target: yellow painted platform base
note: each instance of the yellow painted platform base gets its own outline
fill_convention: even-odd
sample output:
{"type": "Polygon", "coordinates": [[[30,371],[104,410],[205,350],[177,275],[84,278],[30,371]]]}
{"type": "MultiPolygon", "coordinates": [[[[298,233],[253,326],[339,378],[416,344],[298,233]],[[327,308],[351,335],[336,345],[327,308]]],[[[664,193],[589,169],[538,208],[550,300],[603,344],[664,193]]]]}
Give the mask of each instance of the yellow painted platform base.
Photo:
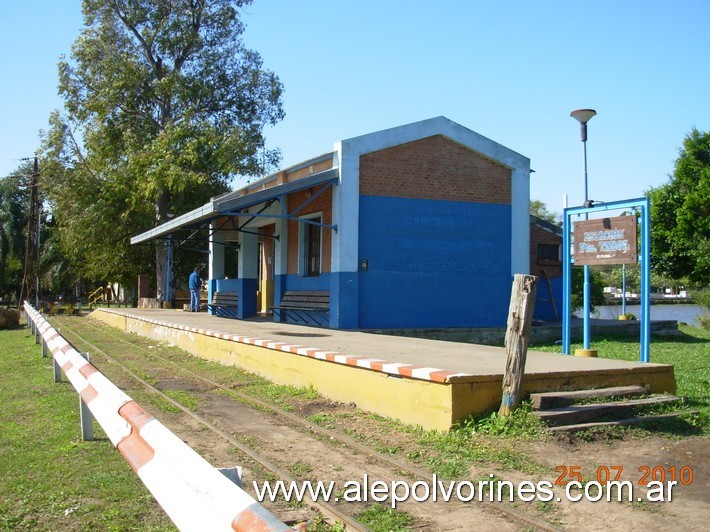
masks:
{"type": "MultiPolygon", "coordinates": [[[[354,402],[359,408],[427,429],[446,430],[469,415],[498,409],[501,401],[502,375],[458,375],[449,382],[443,383],[398,376],[345,364],[329,362],[265,347],[256,346],[145,321],[128,316],[99,310],[91,316],[118,329],[173,344],[196,356],[241,368],[280,384],[313,388],[329,399],[347,403],[354,402]]],[[[620,386],[634,384],[643,386],[655,393],[676,391],[672,365],[665,368],[640,366],[632,370],[566,371],[561,370],[526,375],[523,384],[524,393],[620,386]]]]}
{"type": "Polygon", "coordinates": [[[575,356],[588,357],[594,357],[594,358],[598,357],[598,351],[593,349],[576,349],[575,352],[575,356]]]}

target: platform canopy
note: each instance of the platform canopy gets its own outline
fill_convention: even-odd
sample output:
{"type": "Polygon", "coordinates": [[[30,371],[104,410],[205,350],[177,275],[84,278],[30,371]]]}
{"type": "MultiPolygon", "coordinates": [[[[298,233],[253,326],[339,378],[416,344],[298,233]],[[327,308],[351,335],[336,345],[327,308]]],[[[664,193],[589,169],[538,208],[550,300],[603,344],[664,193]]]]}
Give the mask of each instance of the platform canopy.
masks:
{"type": "MultiPolygon", "coordinates": [[[[150,230],[131,238],[131,244],[141,244],[156,239],[161,239],[178,230],[198,228],[220,217],[234,215],[250,207],[275,200],[288,194],[320,185],[331,184],[339,179],[339,168],[332,168],[327,170],[280,184],[271,184],[277,179],[278,174],[272,175],[242,189],[212,198],[209,203],[173,219],[150,230]]],[[[297,166],[312,165],[314,161],[329,157],[333,154],[327,154],[316,159],[310,160],[297,166]]]]}

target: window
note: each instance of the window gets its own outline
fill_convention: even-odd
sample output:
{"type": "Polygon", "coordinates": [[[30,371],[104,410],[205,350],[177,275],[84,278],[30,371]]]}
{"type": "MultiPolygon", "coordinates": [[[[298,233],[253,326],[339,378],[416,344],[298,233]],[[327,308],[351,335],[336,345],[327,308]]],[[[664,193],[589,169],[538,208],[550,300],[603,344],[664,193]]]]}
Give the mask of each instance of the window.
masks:
{"type": "Polygon", "coordinates": [[[537,246],[537,261],[553,261],[557,262],[561,261],[560,256],[560,244],[543,244],[539,243],[537,246]]]}
{"type": "MultiPolygon", "coordinates": [[[[320,276],[321,270],[321,252],[322,226],[311,223],[300,223],[300,228],[301,240],[300,238],[302,263],[300,269],[303,276],[312,277],[320,276]]],[[[322,216],[320,214],[313,216],[303,217],[303,219],[313,222],[322,223],[322,216]]]]}

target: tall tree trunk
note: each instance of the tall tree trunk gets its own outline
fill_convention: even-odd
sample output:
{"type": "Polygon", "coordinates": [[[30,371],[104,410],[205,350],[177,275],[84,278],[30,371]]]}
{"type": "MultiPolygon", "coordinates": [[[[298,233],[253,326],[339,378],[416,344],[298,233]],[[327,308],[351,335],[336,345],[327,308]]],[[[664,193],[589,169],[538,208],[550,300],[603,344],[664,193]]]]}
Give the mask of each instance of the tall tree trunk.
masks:
{"type": "MultiPolygon", "coordinates": [[[[156,253],[155,257],[156,263],[156,280],[157,284],[156,289],[157,298],[160,303],[173,299],[171,293],[166,291],[166,280],[168,269],[168,257],[167,248],[162,240],[158,244],[156,247],[156,253]]],[[[167,283],[168,291],[170,288],[170,283],[167,283]]],[[[170,267],[171,275],[172,277],[172,267],[170,267]]]]}
{"type": "MultiPolygon", "coordinates": [[[[156,248],[155,262],[156,270],[156,280],[157,284],[156,291],[158,301],[162,303],[165,301],[172,301],[174,298],[175,287],[174,272],[172,265],[172,255],[168,253],[167,241],[158,241],[156,248]],[[170,279],[167,278],[169,272],[170,279]]],[[[159,225],[169,220],[168,216],[169,204],[170,200],[168,192],[162,190],[158,192],[155,204],[156,218],[159,225]]]]}

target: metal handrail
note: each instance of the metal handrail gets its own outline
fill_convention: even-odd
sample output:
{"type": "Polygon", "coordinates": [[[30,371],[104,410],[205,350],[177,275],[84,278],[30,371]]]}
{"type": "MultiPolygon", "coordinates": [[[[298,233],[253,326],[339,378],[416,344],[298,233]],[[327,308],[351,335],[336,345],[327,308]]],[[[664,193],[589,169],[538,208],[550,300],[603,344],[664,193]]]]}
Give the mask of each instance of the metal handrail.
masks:
{"type": "Polygon", "coordinates": [[[88,298],[89,302],[89,306],[91,306],[98,302],[103,295],[104,286],[100,286],[100,287],[96,289],[96,290],[89,294],[88,298]],[[98,296],[96,295],[99,294],[98,296]]]}

